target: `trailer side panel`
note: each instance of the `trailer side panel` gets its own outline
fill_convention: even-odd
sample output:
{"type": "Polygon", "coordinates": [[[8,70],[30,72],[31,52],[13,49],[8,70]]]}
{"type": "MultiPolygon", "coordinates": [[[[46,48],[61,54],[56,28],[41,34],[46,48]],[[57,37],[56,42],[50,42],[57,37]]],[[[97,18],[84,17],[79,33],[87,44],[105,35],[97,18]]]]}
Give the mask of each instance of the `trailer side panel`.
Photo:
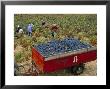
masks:
{"type": "Polygon", "coordinates": [[[44,57],[41,55],[40,54],[37,50],[36,52],[36,49],[32,48],[32,59],[40,71],[43,72],[44,61],[44,57]]]}
{"type": "Polygon", "coordinates": [[[44,72],[51,72],[61,69],[74,66],[81,63],[85,63],[91,61],[96,60],[97,56],[97,50],[91,50],[93,51],[84,52],[86,53],[77,54],[65,57],[54,59],[46,61],[44,61],[44,72]]]}

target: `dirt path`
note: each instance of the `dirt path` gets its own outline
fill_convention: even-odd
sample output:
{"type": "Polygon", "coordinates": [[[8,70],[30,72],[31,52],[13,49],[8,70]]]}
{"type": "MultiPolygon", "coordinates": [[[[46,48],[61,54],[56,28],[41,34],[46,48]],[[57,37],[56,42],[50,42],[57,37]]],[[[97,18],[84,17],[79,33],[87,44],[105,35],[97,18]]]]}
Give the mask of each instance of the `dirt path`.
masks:
{"type": "Polygon", "coordinates": [[[79,75],[82,76],[96,76],[97,74],[97,61],[95,61],[97,60],[86,63],[84,72],[81,74],[79,75]]]}
{"type": "Polygon", "coordinates": [[[19,52],[21,52],[25,49],[20,45],[16,47],[14,51],[15,54],[19,52]]]}

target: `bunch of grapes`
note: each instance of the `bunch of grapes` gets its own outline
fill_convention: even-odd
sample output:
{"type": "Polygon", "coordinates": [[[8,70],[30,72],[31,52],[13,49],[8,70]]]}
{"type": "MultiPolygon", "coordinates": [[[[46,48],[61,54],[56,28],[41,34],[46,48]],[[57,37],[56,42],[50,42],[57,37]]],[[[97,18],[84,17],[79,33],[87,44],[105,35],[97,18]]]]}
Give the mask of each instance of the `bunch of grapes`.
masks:
{"type": "Polygon", "coordinates": [[[67,38],[63,40],[53,40],[45,44],[42,44],[36,45],[36,49],[39,51],[40,51],[41,54],[47,57],[50,56],[57,54],[66,52],[73,51],[80,49],[91,47],[91,45],[83,43],[84,42],[81,42],[78,40],[71,38],[67,38]]]}

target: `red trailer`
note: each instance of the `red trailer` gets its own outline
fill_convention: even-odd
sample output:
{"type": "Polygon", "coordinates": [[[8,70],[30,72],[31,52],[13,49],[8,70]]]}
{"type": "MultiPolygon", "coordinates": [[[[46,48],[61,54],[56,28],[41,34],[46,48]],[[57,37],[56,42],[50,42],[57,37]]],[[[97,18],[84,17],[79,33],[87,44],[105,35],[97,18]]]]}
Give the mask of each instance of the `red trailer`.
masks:
{"type": "Polygon", "coordinates": [[[71,71],[75,74],[79,74],[83,72],[84,68],[84,63],[89,62],[95,60],[96,60],[97,56],[97,48],[87,44],[74,39],[69,39],[66,41],[62,40],[63,44],[61,44],[61,41],[56,43],[56,44],[54,43],[56,42],[52,43],[58,46],[49,46],[47,48],[47,44],[49,45],[49,44],[51,45],[52,41],[51,43],[47,43],[46,45],[44,46],[39,45],[41,47],[35,46],[32,48],[32,59],[37,69],[38,68],[41,74],[42,73],[47,73],[56,71],[62,69],[67,68],[71,68],[71,71]],[[67,47],[71,49],[71,50],[66,51],[61,51],[60,49],[60,52],[53,52],[55,51],[51,48],[55,48],[56,47],[56,49],[64,48],[64,50],[67,48],[67,47]],[[46,56],[49,52],[52,53],[47,56],[46,56]],[[41,52],[41,49],[38,48],[42,47],[42,50],[41,52]],[[42,53],[43,52],[45,52],[45,55],[42,53]],[[45,50],[48,49],[48,51],[45,50]],[[60,43],[60,47],[59,45],[60,43]],[[44,47],[44,50],[43,48],[44,47]]]}

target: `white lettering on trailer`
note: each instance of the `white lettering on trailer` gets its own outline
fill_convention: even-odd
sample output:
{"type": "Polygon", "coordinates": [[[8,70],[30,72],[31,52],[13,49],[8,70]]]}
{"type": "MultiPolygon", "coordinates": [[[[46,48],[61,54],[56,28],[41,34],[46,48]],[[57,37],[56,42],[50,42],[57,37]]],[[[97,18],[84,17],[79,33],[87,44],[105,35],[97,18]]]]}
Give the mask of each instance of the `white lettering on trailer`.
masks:
{"type": "Polygon", "coordinates": [[[78,61],[78,60],[77,56],[74,56],[73,64],[74,63],[78,61]]]}

